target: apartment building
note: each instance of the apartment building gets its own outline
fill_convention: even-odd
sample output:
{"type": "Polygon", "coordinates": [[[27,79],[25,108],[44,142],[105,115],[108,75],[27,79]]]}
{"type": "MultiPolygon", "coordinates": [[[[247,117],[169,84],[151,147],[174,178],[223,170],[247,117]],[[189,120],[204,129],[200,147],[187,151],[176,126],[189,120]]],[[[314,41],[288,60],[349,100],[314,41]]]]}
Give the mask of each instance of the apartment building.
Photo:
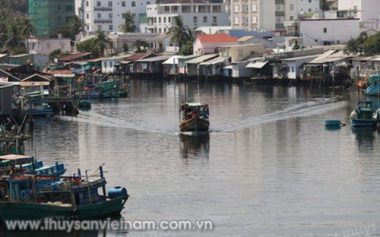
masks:
{"type": "Polygon", "coordinates": [[[231,24],[233,28],[237,28],[249,30],[280,31],[279,32],[286,30],[284,23],[287,21],[292,21],[297,19],[300,17],[320,11],[320,0],[231,0],[231,24]]]}
{"type": "Polygon", "coordinates": [[[185,25],[192,29],[202,26],[225,26],[230,25],[228,7],[227,1],[223,0],[161,0],[154,4],[148,5],[146,10],[148,21],[145,31],[152,33],[165,33],[169,31],[172,25],[173,18],[177,16],[181,16],[185,25]]]}
{"type": "Polygon", "coordinates": [[[134,22],[136,26],[137,30],[139,30],[139,25],[146,22],[146,6],[152,3],[155,3],[155,0],[88,0],[77,0],[76,3],[77,14],[83,19],[85,26],[85,30],[90,33],[98,31],[113,32],[120,31],[120,26],[124,24],[124,18],[126,12],[130,12],[134,17],[134,22]]]}

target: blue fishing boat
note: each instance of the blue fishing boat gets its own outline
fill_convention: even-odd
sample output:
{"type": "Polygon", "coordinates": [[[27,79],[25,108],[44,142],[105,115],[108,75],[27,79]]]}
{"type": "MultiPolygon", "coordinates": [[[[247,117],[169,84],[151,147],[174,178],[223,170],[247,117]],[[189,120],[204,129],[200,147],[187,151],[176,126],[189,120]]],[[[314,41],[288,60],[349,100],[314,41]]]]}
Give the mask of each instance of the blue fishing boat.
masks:
{"type": "Polygon", "coordinates": [[[380,114],[379,110],[375,111],[372,105],[372,102],[368,101],[363,101],[365,102],[359,102],[357,108],[352,112],[350,116],[351,122],[352,127],[376,127],[378,122],[380,119],[380,114]]]}
{"type": "Polygon", "coordinates": [[[0,175],[13,173],[24,174],[30,174],[45,175],[58,176],[63,175],[66,171],[64,164],[56,162],[54,165],[49,165],[45,166],[43,161],[35,160],[34,157],[26,155],[20,155],[11,154],[7,155],[0,156],[0,175]]]}
{"type": "Polygon", "coordinates": [[[106,191],[106,180],[103,175],[103,170],[100,166],[100,177],[94,178],[82,177],[79,171],[77,176],[63,176],[58,180],[51,179],[51,176],[29,175],[7,176],[0,177],[0,220],[13,220],[40,219],[52,217],[58,217],[68,219],[91,219],[119,215],[123,208],[129,196],[126,189],[121,187],[114,187],[106,191]]]}
{"type": "Polygon", "coordinates": [[[369,76],[368,81],[368,85],[366,89],[364,90],[364,94],[370,96],[380,96],[380,72],[376,72],[369,76]]]}

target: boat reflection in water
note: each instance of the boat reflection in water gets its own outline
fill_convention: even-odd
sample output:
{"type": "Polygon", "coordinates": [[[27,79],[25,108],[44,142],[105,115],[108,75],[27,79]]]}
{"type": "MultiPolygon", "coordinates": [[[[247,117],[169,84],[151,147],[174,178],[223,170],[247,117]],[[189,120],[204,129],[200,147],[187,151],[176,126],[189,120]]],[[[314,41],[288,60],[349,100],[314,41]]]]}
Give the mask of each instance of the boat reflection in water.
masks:
{"type": "Polygon", "coordinates": [[[183,134],[180,134],[180,151],[182,155],[182,158],[200,157],[205,158],[209,158],[210,137],[208,133],[206,133],[201,135],[195,136],[183,134]]]}
{"type": "Polygon", "coordinates": [[[372,150],[374,147],[375,133],[376,131],[379,132],[376,128],[366,127],[363,127],[359,128],[352,128],[352,130],[355,135],[359,150],[372,150]]]}

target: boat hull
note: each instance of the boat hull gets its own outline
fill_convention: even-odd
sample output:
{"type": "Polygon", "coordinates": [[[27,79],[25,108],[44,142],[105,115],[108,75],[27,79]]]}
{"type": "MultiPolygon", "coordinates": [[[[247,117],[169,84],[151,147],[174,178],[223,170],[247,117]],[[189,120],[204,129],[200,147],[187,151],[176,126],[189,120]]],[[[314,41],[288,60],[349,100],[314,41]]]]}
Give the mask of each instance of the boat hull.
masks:
{"type": "Polygon", "coordinates": [[[116,197],[110,200],[93,204],[74,207],[67,207],[52,205],[21,202],[0,202],[0,220],[18,220],[39,219],[55,217],[63,218],[68,219],[93,219],[112,216],[118,216],[121,212],[128,197],[129,196],[125,196],[116,197]]]}
{"type": "Polygon", "coordinates": [[[198,116],[185,121],[181,122],[180,127],[181,132],[208,132],[210,124],[208,120],[204,118],[202,118],[198,116]]]}
{"type": "Polygon", "coordinates": [[[351,119],[351,123],[352,127],[376,127],[377,125],[377,120],[375,119],[351,119]]]}

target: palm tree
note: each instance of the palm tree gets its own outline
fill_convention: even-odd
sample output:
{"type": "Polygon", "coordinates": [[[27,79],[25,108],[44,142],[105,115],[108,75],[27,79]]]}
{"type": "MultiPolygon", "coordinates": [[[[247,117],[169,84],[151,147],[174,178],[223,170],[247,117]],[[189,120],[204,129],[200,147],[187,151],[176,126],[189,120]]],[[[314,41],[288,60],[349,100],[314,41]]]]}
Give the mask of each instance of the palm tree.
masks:
{"type": "Polygon", "coordinates": [[[107,35],[103,32],[98,32],[94,40],[94,49],[101,55],[99,56],[104,56],[105,52],[105,50],[108,48],[106,47],[111,47],[111,42],[107,37],[107,35]]]}
{"type": "Polygon", "coordinates": [[[187,41],[192,40],[192,34],[190,29],[188,29],[188,27],[183,24],[183,21],[181,16],[177,16],[173,18],[172,26],[170,29],[169,33],[173,34],[172,35],[171,42],[175,44],[181,49],[181,47],[187,43],[187,41]]]}
{"type": "Polygon", "coordinates": [[[136,28],[134,21],[134,17],[129,11],[125,13],[123,17],[124,17],[124,24],[120,26],[123,32],[127,33],[130,32],[135,32],[136,28]]]}
{"type": "Polygon", "coordinates": [[[22,46],[22,42],[24,38],[21,32],[17,22],[9,22],[6,33],[6,41],[5,43],[9,50],[12,50],[23,47],[22,46]]]}
{"type": "Polygon", "coordinates": [[[26,39],[27,39],[31,36],[35,34],[36,34],[36,30],[30,19],[25,17],[17,17],[16,19],[16,23],[17,23],[19,27],[21,32],[20,32],[22,36],[26,39]]]}
{"type": "Polygon", "coordinates": [[[30,19],[25,17],[17,17],[16,19],[16,23],[17,23],[19,28],[20,34],[23,38],[25,41],[26,48],[28,49],[29,45],[28,43],[29,39],[32,35],[36,34],[36,30],[33,25],[30,19]]]}

